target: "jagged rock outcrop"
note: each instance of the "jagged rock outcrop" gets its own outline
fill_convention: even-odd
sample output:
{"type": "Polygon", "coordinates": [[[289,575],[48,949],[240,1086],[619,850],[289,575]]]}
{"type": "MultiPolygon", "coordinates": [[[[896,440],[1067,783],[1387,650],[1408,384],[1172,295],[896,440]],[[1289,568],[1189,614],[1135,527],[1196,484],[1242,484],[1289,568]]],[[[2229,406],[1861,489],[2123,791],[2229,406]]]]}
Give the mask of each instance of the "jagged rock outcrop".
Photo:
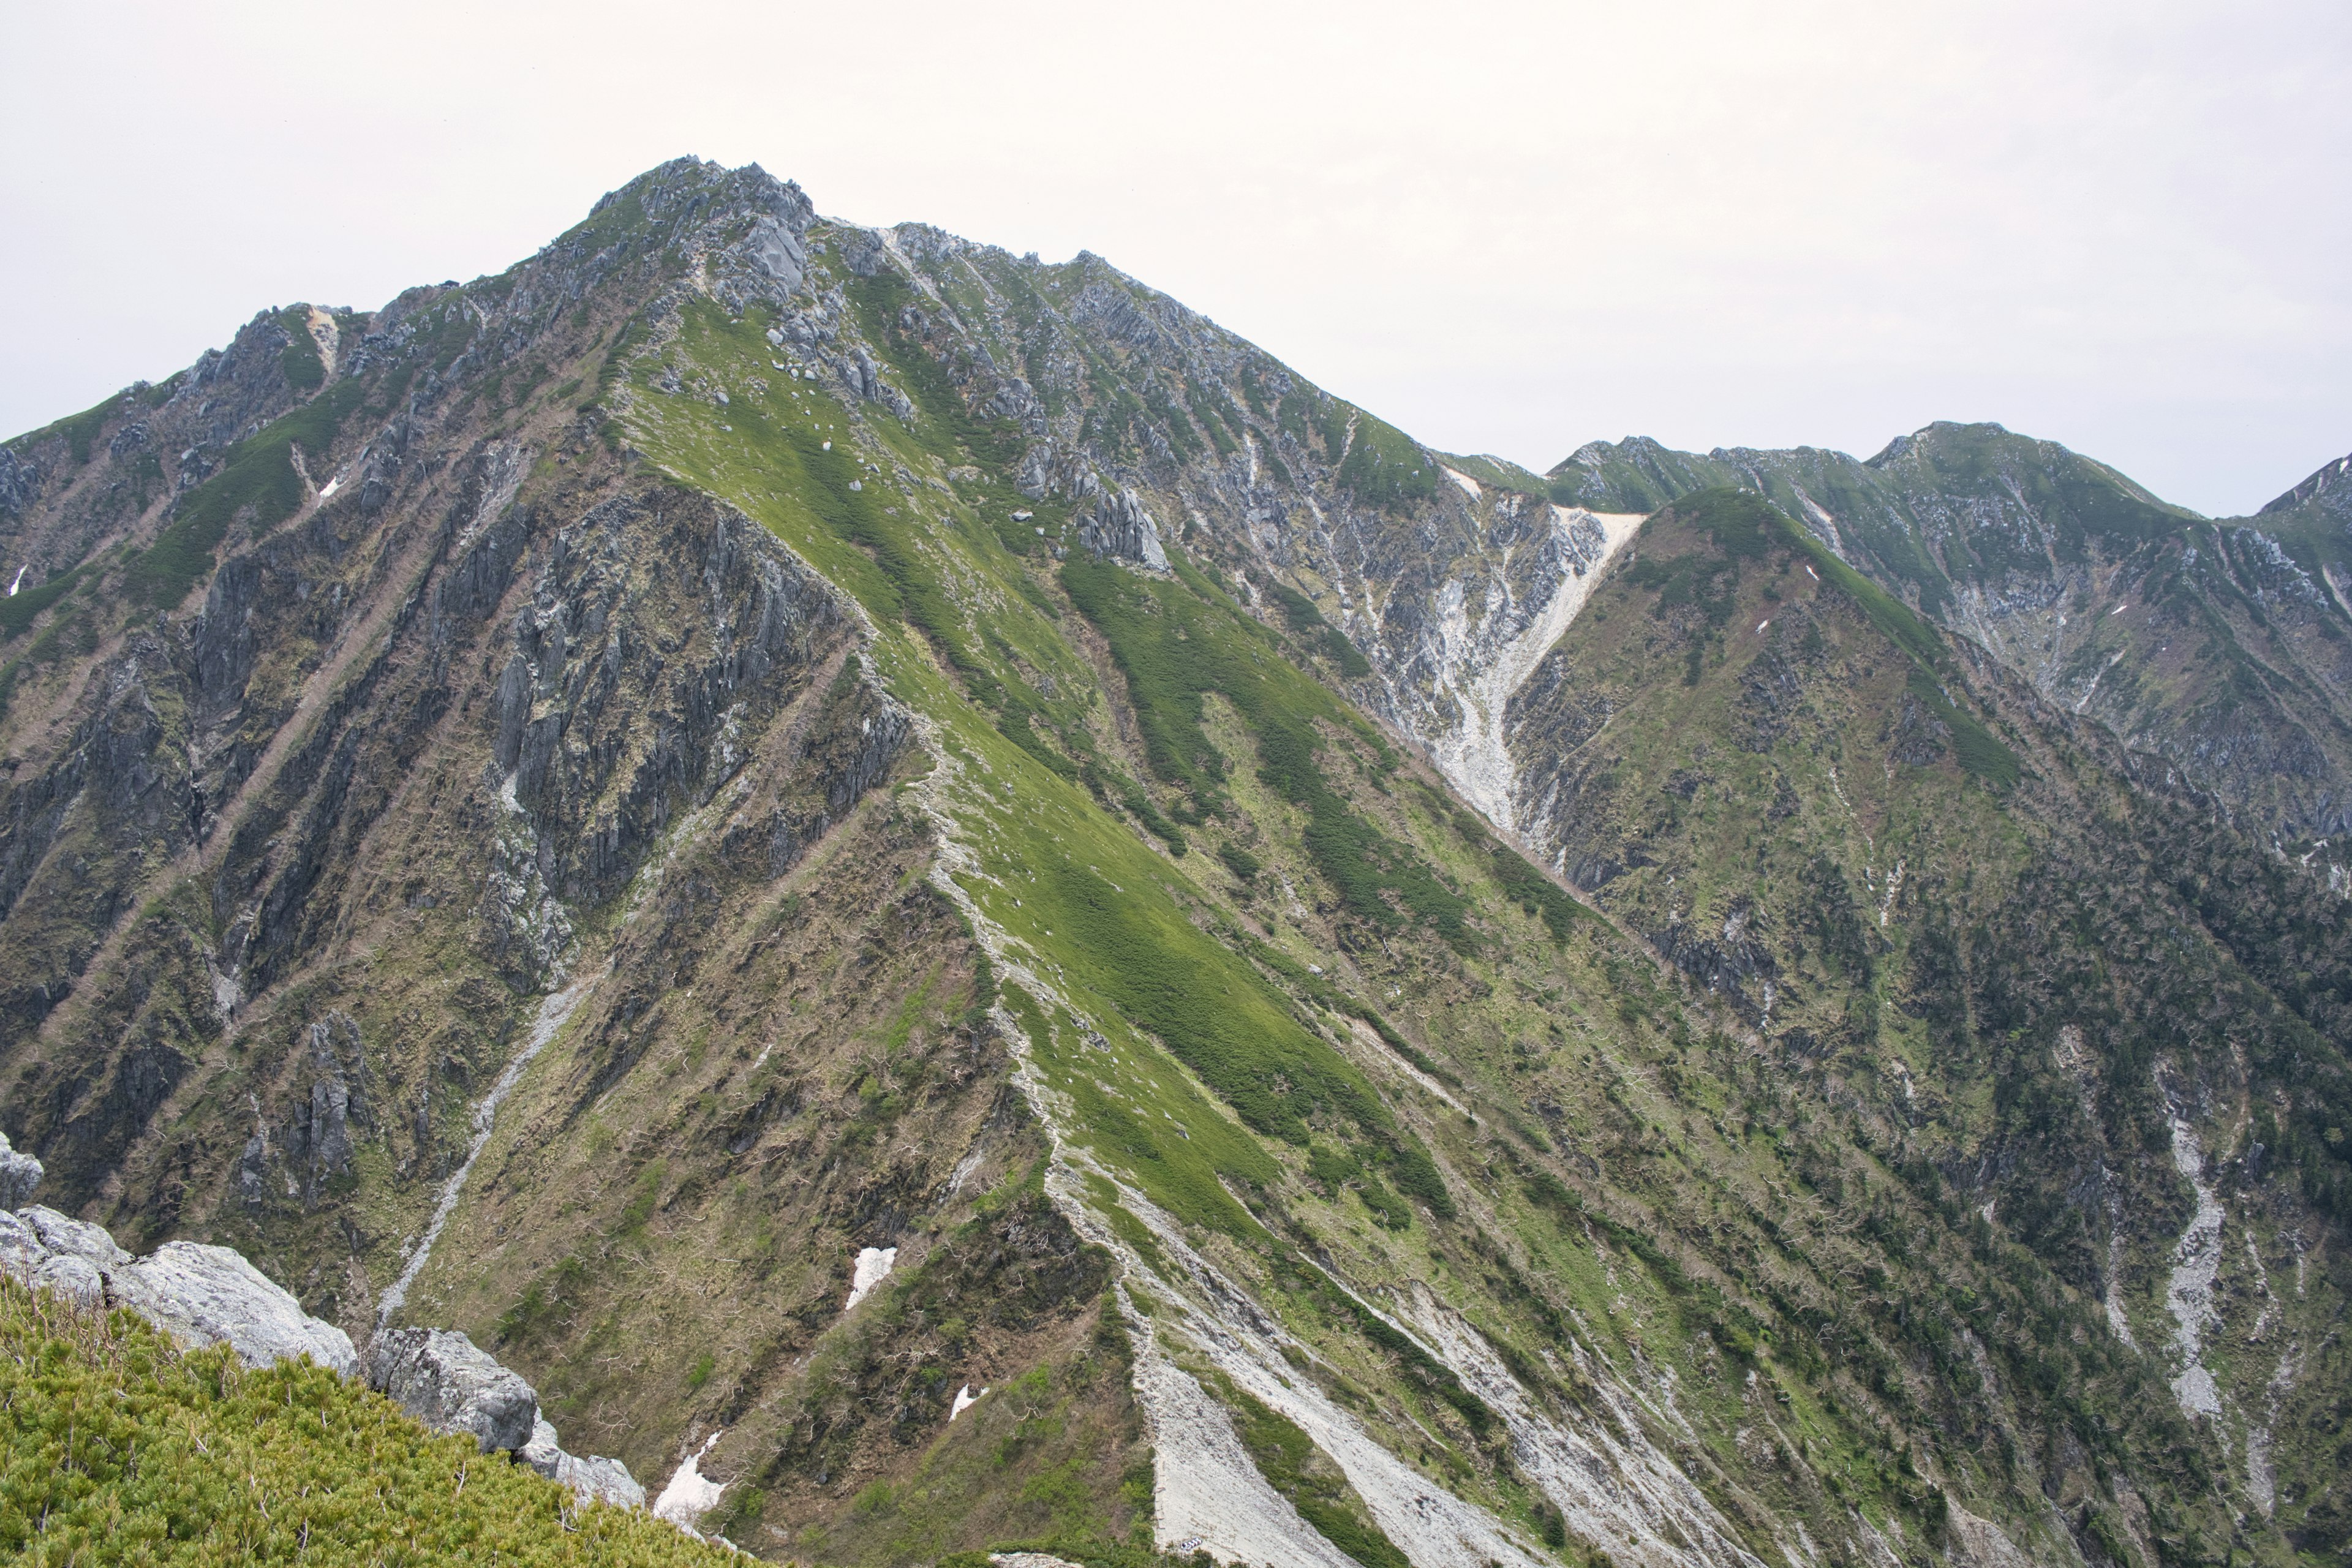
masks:
{"type": "Polygon", "coordinates": [[[464,1332],[413,1328],[383,1331],[371,1344],[367,1368],[368,1384],[394,1399],[406,1412],[435,1430],[474,1436],[484,1453],[508,1451],[542,1475],[567,1486],[584,1500],[600,1500],[616,1506],[643,1507],[646,1494],[620,1459],[571,1455],[561,1447],[556,1429],[539,1413],[536,1394],[526,1381],[474,1344],[464,1332]]]}
{"type": "Polygon", "coordinates": [[[484,1452],[520,1450],[532,1441],[538,1398],[529,1384],[478,1348],[462,1332],[420,1328],[381,1331],[369,1348],[367,1382],[430,1427],[442,1431],[474,1435],[484,1452]]]}
{"type": "Polygon", "coordinates": [[[259,1366],[305,1356],[346,1376],[357,1373],[359,1359],[344,1331],[303,1312],[299,1302],[232,1248],[179,1240],[168,1242],[145,1258],[132,1258],[104,1227],[34,1205],[0,1215],[0,1266],[24,1281],[84,1300],[128,1307],[186,1344],[227,1344],[247,1365],[259,1366]]]}
{"type": "MultiPolygon", "coordinates": [[[[36,1205],[0,1213],[0,1269],[30,1285],[90,1302],[129,1308],[185,1344],[226,1344],[249,1367],[305,1357],[346,1377],[360,1376],[361,1361],[344,1331],[303,1312],[299,1303],[233,1248],[179,1240],[167,1242],[145,1258],[132,1258],[104,1227],[36,1205]]],[[[645,1491],[620,1459],[573,1456],[561,1449],[555,1429],[539,1415],[535,1392],[522,1379],[478,1348],[462,1333],[410,1328],[379,1334],[366,1361],[367,1381],[432,1429],[474,1436],[484,1452],[510,1451],[543,1476],[569,1487],[583,1500],[643,1508],[645,1491]]],[[[40,1179],[39,1163],[13,1152],[0,1135],[0,1173],[10,1179],[12,1195],[26,1196],[40,1179]]]]}
{"type": "Polygon", "coordinates": [[[305,1356],[344,1375],[356,1375],[360,1363],[348,1336],[341,1329],[303,1313],[298,1301],[234,1249],[187,1241],[170,1241],[152,1254],[106,1276],[111,1296],[184,1341],[227,1344],[250,1366],[305,1356]]]}
{"type": "Polygon", "coordinates": [[[530,1440],[517,1455],[541,1475],[570,1487],[584,1500],[600,1500],[617,1507],[646,1507],[646,1493],[622,1461],[611,1458],[574,1456],[562,1449],[557,1430],[541,1416],[536,1418],[530,1440]]]}
{"type": "Polygon", "coordinates": [[[1081,545],[1102,557],[1161,571],[1168,571],[1169,563],[1155,522],[1133,489],[1123,488],[1103,493],[1080,522],[1078,537],[1081,545]]]}

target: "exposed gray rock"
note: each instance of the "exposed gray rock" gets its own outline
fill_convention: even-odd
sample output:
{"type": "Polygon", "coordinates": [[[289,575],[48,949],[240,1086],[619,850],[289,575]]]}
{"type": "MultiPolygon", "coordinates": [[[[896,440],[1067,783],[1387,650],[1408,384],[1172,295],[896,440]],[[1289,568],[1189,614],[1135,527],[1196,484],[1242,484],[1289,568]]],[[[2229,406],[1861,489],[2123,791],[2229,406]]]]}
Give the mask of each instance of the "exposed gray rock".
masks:
{"type": "Polygon", "coordinates": [[[303,1354],[344,1376],[356,1375],[359,1358],[343,1331],[304,1313],[299,1301],[233,1249],[184,1241],[169,1242],[147,1258],[133,1260],[103,1227],[35,1205],[0,1215],[0,1268],[29,1284],[90,1302],[106,1301],[130,1308],[178,1340],[197,1345],[227,1344],[247,1364],[258,1367],[303,1354]]]}
{"type": "Polygon", "coordinates": [[[44,475],[38,465],[8,447],[0,447],[0,518],[13,518],[22,513],[39,491],[44,475]]]}
{"type": "Polygon", "coordinates": [[[348,1377],[358,1373],[358,1356],[344,1331],[303,1313],[299,1301],[232,1248],[173,1240],[146,1258],[108,1272],[112,1296],[178,1338],[201,1343],[226,1343],[248,1366],[263,1366],[307,1354],[316,1363],[348,1377]]]}
{"type": "Polygon", "coordinates": [[[12,1212],[0,1211],[0,1268],[21,1277],[36,1264],[45,1250],[26,1222],[12,1212]]]}
{"type": "Polygon", "coordinates": [[[772,214],[757,221],[744,246],[753,266],[775,281],[783,292],[790,293],[800,289],[807,258],[802,243],[787,223],[772,214]]]}
{"type": "Polygon", "coordinates": [[[535,1416],[530,1440],[517,1451],[519,1458],[539,1473],[551,1479],[557,1479],[557,1468],[561,1459],[566,1457],[561,1448],[559,1433],[543,1415],[535,1416]]]}
{"type": "Polygon", "coordinates": [[[532,1441],[537,1416],[536,1394],[525,1381],[478,1347],[461,1331],[411,1328],[380,1332],[370,1350],[368,1384],[388,1395],[411,1415],[439,1432],[473,1434],[484,1452],[521,1450],[532,1441]]]}
{"type": "Polygon", "coordinates": [[[0,1133],[0,1210],[13,1211],[26,1203],[43,1177],[44,1168],[38,1160],[13,1150],[5,1133],[0,1133]]]}
{"type": "Polygon", "coordinates": [[[603,1500],[614,1506],[643,1508],[646,1493],[620,1459],[599,1457],[576,1457],[562,1449],[556,1429],[541,1416],[535,1421],[530,1441],[519,1451],[519,1457],[541,1475],[568,1486],[584,1500],[603,1500]]]}
{"type": "Polygon", "coordinates": [[[1097,555],[1165,572],[1170,566],[1154,522],[1132,489],[1122,487],[1115,492],[1105,492],[1079,525],[1078,542],[1097,555]]]}
{"type": "Polygon", "coordinates": [[[26,1277],[27,1284],[94,1305],[103,1300],[106,1294],[106,1276],[89,1259],[69,1254],[43,1254],[26,1277]]]}
{"type": "Polygon", "coordinates": [[[131,1256],[118,1246],[104,1227],[71,1217],[44,1206],[35,1205],[20,1209],[17,1216],[28,1226],[46,1252],[84,1258],[101,1268],[113,1268],[129,1263],[131,1256]]]}
{"type": "Polygon", "coordinates": [[[102,1299],[104,1283],[97,1266],[84,1257],[50,1251],[28,1219],[20,1214],[0,1212],[0,1270],[29,1284],[89,1301],[102,1299]]]}

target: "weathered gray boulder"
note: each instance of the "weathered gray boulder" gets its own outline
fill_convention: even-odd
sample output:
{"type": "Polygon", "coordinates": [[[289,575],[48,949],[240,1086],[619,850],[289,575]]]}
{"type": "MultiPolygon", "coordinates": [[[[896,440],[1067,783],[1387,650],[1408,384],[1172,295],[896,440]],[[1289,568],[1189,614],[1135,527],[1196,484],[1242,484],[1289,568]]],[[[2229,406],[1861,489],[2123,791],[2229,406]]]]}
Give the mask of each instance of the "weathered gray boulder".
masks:
{"type": "Polygon", "coordinates": [[[20,1278],[37,1263],[45,1251],[37,1235],[26,1221],[14,1213],[0,1210],[0,1268],[20,1278]]]}
{"type": "Polygon", "coordinates": [[[556,1429],[541,1416],[535,1421],[531,1440],[519,1451],[519,1457],[539,1474],[570,1487],[583,1500],[602,1500],[614,1506],[644,1508],[646,1493],[621,1460],[601,1457],[576,1457],[562,1449],[556,1429]]]}
{"type": "Polygon", "coordinates": [[[370,1350],[367,1382],[425,1425],[444,1433],[466,1432],[475,1436],[483,1452],[520,1450],[530,1443],[537,1420],[536,1392],[520,1377],[478,1348],[463,1332],[412,1328],[380,1332],[370,1350]]]}
{"type": "Polygon", "coordinates": [[[105,1227],[76,1219],[44,1206],[33,1205],[19,1209],[17,1216],[30,1228],[46,1252],[83,1258],[103,1270],[130,1263],[131,1256],[119,1247],[105,1227]]]}
{"type": "Polygon", "coordinates": [[[173,1240],[145,1258],[106,1271],[115,1299],[180,1339],[199,1343],[226,1343],[248,1366],[261,1366],[303,1355],[343,1375],[355,1377],[360,1367],[356,1352],[345,1331],[303,1312],[299,1301],[232,1248],[173,1240]]]}
{"type": "Polygon", "coordinates": [[[42,1179],[45,1170],[39,1161],[29,1155],[14,1151],[5,1133],[0,1133],[0,1211],[12,1211],[26,1204],[42,1179]]]}
{"type": "Polygon", "coordinates": [[[84,1301],[102,1300],[103,1279],[97,1267],[84,1258],[50,1251],[33,1225],[24,1215],[0,1211],[0,1269],[26,1283],[51,1289],[84,1301]]]}
{"type": "Polygon", "coordinates": [[[147,1258],[133,1260],[104,1227],[35,1205],[11,1213],[0,1212],[0,1268],[30,1284],[92,1303],[106,1301],[130,1308],[182,1342],[195,1345],[227,1344],[247,1364],[257,1367],[304,1354],[342,1375],[356,1376],[359,1358],[343,1331],[304,1313],[298,1300],[267,1278],[235,1249],[183,1241],[169,1242],[147,1258]]]}
{"type": "Polygon", "coordinates": [[[25,1277],[28,1284],[92,1305],[103,1302],[106,1293],[106,1276],[86,1258],[55,1253],[44,1255],[25,1277]]]}

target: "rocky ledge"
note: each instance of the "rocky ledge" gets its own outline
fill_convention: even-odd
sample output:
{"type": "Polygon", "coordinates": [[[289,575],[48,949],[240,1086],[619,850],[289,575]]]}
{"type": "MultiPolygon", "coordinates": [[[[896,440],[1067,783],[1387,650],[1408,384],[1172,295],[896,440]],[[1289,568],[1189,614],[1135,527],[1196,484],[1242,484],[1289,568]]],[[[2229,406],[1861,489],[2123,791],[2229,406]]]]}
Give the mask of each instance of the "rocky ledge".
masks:
{"type": "MultiPolygon", "coordinates": [[[[0,1268],[26,1283],[78,1298],[131,1309],[186,1345],[227,1345],[247,1365],[257,1367],[304,1356],[349,1378],[362,1375],[361,1357],[344,1331],[304,1312],[299,1301],[232,1248],[184,1241],[169,1241],[146,1257],[134,1258],[104,1227],[26,1202],[44,1174],[39,1162],[15,1151],[0,1133],[0,1268]]],[[[646,1495],[620,1459],[566,1454],[554,1427],[541,1416],[532,1386],[458,1332],[415,1328],[383,1331],[369,1346],[365,1382],[434,1431],[472,1435],[485,1452],[506,1452],[586,1500],[642,1508],[646,1495]]]]}

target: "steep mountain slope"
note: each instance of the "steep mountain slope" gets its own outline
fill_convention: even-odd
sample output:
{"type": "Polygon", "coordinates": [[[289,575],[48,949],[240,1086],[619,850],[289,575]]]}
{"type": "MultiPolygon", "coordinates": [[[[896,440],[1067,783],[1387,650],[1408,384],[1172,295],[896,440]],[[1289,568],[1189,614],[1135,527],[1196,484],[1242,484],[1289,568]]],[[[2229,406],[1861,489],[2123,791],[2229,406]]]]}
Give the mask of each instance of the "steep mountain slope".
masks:
{"type": "Polygon", "coordinates": [[[463,1328],[529,1376],[572,1444],[617,1456],[751,1551],[809,1562],[906,1563],[1024,1538],[1104,1563],[1165,1552],[1286,1563],[2200,1563],[2340,1553],[2341,1253],[2343,913],[2315,876],[2273,864],[2094,730],[1937,635],[1752,500],[1719,496],[1640,524],[1647,500],[1551,500],[1505,464],[1433,453],[1091,257],[1046,267],[913,226],[875,232],[819,219],[796,187],[683,160],[646,175],[509,273],[352,312],[268,312],[217,359],[0,449],[6,550],[33,568],[7,615],[0,1126],[49,1163],[56,1201],[132,1235],[230,1240],[355,1335],[412,1318],[463,1328]],[[1495,819],[1597,893],[1597,910],[1494,835],[1495,819]]]}
{"type": "Polygon", "coordinates": [[[2053,702],[2100,720],[2135,748],[2163,756],[2258,832],[2274,833],[2298,851],[2344,832],[2352,784],[2352,615],[2348,603],[2340,461],[2251,518],[2213,521],[2166,504],[2105,465],[1990,425],[1937,425],[1896,440],[1864,462],[1825,450],[1719,449],[1704,457],[1671,452],[1649,441],[1590,444],[1550,472],[1547,488],[1555,500],[1601,508],[1650,508],[1711,485],[1750,486],[1803,521],[1839,556],[1920,613],[1984,646],[2053,702]]]}

